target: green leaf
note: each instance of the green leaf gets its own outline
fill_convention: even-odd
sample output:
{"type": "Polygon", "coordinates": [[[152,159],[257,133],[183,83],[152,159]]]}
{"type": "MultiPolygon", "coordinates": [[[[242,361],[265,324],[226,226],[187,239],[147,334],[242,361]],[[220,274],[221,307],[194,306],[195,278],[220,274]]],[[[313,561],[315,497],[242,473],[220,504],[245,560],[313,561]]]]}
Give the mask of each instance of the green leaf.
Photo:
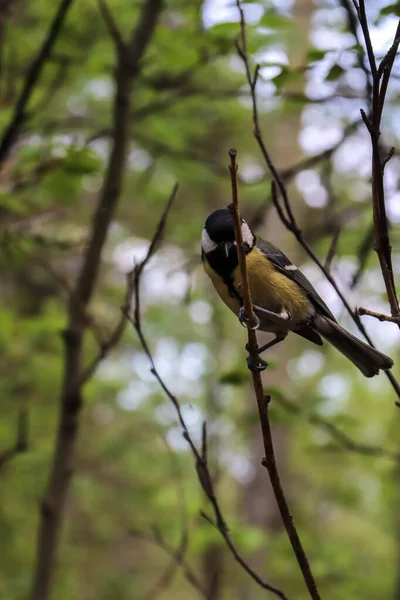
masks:
{"type": "Polygon", "coordinates": [[[326,81],[335,81],[339,79],[344,73],[345,72],[343,68],[339,65],[338,64],[334,64],[331,68],[327,74],[325,78],[326,81]]]}
{"type": "Polygon", "coordinates": [[[392,14],[396,16],[400,17],[400,2],[397,2],[392,4],[381,9],[379,15],[382,16],[387,16],[392,14]]]}
{"type": "Polygon", "coordinates": [[[4,193],[0,193],[0,208],[8,212],[12,213],[16,215],[24,215],[28,213],[28,209],[25,203],[19,198],[10,194],[4,193]]]}
{"type": "Polygon", "coordinates": [[[80,148],[70,147],[62,164],[62,169],[68,173],[78,175],[93,174],[91,173],[98,172],[101,166],[101,162],[98,156],[89,148],[80,148]]]}
{"type": "Polygon", "coordinates": [[[327,50],[323,50],[313,47],[312,47],[307,50],[307,62],[316,62],[324,59],[326,55],[331,51],[327,50]]]}
{"type": "Polygon", "coordinates": [[[219,379],[219,383],[222,385],[226,385],[239,386],[243,384],[247,377],[247,372],[239,367],[222,374],[219,379]]]}
{"type": "Polygon", "coordinates": [[[258,26],[260,26],[268,29],[275,30],[279,29],[286,28],[292,25],[292,21],[286,17],[280,14],[275,11],[267,11],[259,21],[258,26]]]}
{"type": "Polygon", "coordinates": [[[282,66],[282,69],[280,73],[271,79],[271,80],[275,85],[278,91],[282,90],[283,87],[292,79],[293,75],[293,71],[291,71],[289,67],[285,66],[282,66]]]}

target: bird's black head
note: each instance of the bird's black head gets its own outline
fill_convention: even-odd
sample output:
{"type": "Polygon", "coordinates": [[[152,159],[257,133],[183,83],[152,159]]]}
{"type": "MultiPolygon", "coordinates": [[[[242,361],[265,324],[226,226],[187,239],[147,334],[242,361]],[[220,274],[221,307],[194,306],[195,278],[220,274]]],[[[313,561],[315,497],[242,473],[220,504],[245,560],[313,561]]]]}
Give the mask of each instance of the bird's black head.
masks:
{"type": "Polygon", "coordinates": [[[206,220],[204,228],[211,240],[215,243],[234,242],[235,240],[234,226],[233,217],[230,211],[226,209],[219,209],[209,215],[206,220]]]}
{"type": "MultiPolygon", "coordinates": [[[[202,236],[202,247],[203,251],[206,255],[210,252],[216,251],[219,246],[227,252],[230,247],[235,244],[235,238],[233,217],[230,211],[226,209],[218,209],[211,214],[206,220],[202,236]]],[[[247,244],[250,249],[255,245],[255,236],[246,222],[241,218],[242,237],[243,242],[247,244]]]]}
{"type": "MultiPolygon", "coordinates": [[[[213,212],[207,219],[202,234],[202,252],[206,257],[211,266],[220,273],[224,272],[231,271],[237,266],[238,262],[236,247],[234,228],[233,217],[230,211],[226,209],[220,209],[213,212]]],[[[247,223],[241,218],[242,238],[250,250],[254,247],[256,238],[247,223]]]]}

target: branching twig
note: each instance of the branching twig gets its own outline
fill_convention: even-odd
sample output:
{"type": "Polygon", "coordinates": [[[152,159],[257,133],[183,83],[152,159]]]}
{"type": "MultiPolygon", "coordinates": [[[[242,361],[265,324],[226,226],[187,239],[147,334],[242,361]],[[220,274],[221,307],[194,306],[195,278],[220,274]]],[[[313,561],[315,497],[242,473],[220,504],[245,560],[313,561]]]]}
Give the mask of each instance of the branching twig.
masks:
{"type": "Polygon", "coordinates": [[[380,313],[366,309],[368,308],[359,307],[358,310],[358,314],[361,316],[365,315],[373,317],[377,319],[382,322],[383,321],[385,321],[395,323],[398,325],[400,324],[400,316],[396,317],[391,316],[380,313]]]}
{"type": "Polygon", "coordinates": [[[134,280],[134,293],[135,307],[133,315],[126,315],[135,329],[143,349],[149,360],[151,367],[151,371],[167,396],[174,405],[178,419],[183,431],[183,435],[189,445],[195,460],[196,470],[200,484],[213,509],[215,521],[208,519],[219,531],[234,558],[258,585],[274,594],[283,600],[288,600],[287,596],[279,589],[269,584],[256,573],[239,553],[231,538],[218,501],[215,494],[213,481],[209,469],[207,458],[207,431],[204,423],[203,429],[201,453],[199,452],[191,436],[182,413],[179,401],[165,383],[157,369],[150,349],[142,328],[140,297],[140,285],[143,269],[151,257],[162,233],[172,200],[176,189],[174,189],[156,231],[145,258],[140,264],[135,267],[133,276],[134,280]]]}
{"type": "Polygon", "coordinates": [[[358,267],[352,278],[350,285],[350,289],[354,289],[358,283],[366,267],[367,261],[373,247],[374,235],[375,233],[373,224],[367,229],[367,230],[364,236],[359,245],[357,253],[358,261],[358,267]]]}
{"type": "Polygon", "coordinates": [[[78,387],[83,386],[92,377],[100,363],[119,342],[124,332],[127,323],[126,314],[130,311],[133,289],[133,270],[126,275],[126,288],[124,302],[121,308],[121,315],[119,320],[113,331],[106,340],[99,340],[99,344],[100,348],[97,355],[92,360],[82,373],[78,383],[78,387]]]}
{"type": "MultiPolygon", "coordinates": [[[[282,519],[311,598],[315,600],[320,600],[320,596],[307,558],[292,518],[281,484],[275,458],[269,416],[268,406],[270,399],[264,395],[261,373],[257,371],[252,371],[253,384],[258,407],[263,438],[265,454],[263,465],[267,468],[270,480],[282,519]]],[[[248,321],[248,342],[247,349],[255,365],[258,359],[258,347],[255,329],[256,322],[252,304],[251,295],[247,272],[245,250],[243,246],[239,208],[238,204],[236,150],[230,150],[231,163],[230,167],[232,186],[232,211],[234,222],[236,245],[237,249],[241,283],[240,287],[243,305],[248,321]]]]}
{"type": "Polygon", "coordinates": [[[175,549],[166,542],[156,529],[153,536],[144,532],[131,528],[128,533],[134,537],[145,540],[155,545],[165,551],[168,555],[172,557],[172,562],[157,583],[145,597],[146,600],[153,600],[155,594],[162,584],[164,590],[174,574],[175,566],[180,567],[185,578],[190,584],[201,596],[207,600],[207,592],[202,583],[193,570],[187,562],[184,557],[187,545],[187,537],[184,535],[177,549],[175,549]]]}
{"type": "Polygon", "coordinates": [[[371,41],[364,0],[354,3],[363,34],[372,77],[372,110],[368,117],[361,108],[361,114],[371,138],[372,152],[372,201],[375,232],[375,249],[378,256],[392,315],[400,328],[400,309],[395,287],[391,254],[391,247],[389,237],[384,190],[384,170],[386,164],[393,154],[393,150],[390,150],[386,157],[382,157],[380,148],[381,120],[386,94],[391,72],[400,42],[400,19],[398,24],[392,45],[378,67],[371,41]]]}
{"type": "Polygon", "coordinates": [[[341,231],[341,227],[337,226],[332,237],[331,243],[328,252],[325,262],[324,266],[327,271],[330,272],[331,268],[332,261],[335,255],[339,238],[341,231]]]}
{"type": "Polygon", "coordinates": [[[0,166],[2,165],[15,141],[21,127],[27,115],[26,110],[31,97],[45,64],[48,59],[57,40],[65,19],[66,15],[72,4],[73,0],[62,0],[59,6],[55,16],[49,28],[47,35],[39,52],[29,68],[21,93],[17,101],[13,115],[2,136],[0,144],[0,166]]]}
{"type": "MultiPolygon", "coordinates": [[[[335,280],[318,258],[304,237],[303,233],[299,227],[293,213],[284,182],[273,162],[264,143],[258,117],[256,93],[256,86],[257,78],[252,76],[250,69],[248,56],[246,50],[246,35],[244,15],[240,5],[240,0],[236,0],[240,12],[241,20],[241,36],[242,44],[236,45],[239,54],[244,64],[252,98],[253,110],[254,135],[260,148],[261,152],[273,178],[271,187],[272,199],[278,214],[285,227],[294,234],[297,240],[308,255],[324,274],[333,287],[340,298],[343,304],[361,333],[370,345],[374,347],[374,345],[358,315],[357,311],[352,309],[349,303],[338,286],[335,280]],[[283,205],[281,205],[278,195],[278,190],[282,198],[283,205]]],[[[400,398],[400,386],[393,374],[389,371],[385,371],[385,375],[389,380],[398,397],[400,398]]]]}
{"type": "Polygon", "coordinates": [[[303,416],[311,424],[328,432],[333,440],[344,449],[361,455],[387,458],[400,462],[400,453],[379,446],[362,443],[355,440],[345,432],[334,424],[325,419],[315,412],[308,414],[296,403],[278,394],[274,400],[288,412],[297,415],[303,416]]]}
{"type": "Polygon", "coordinates": [[[367,97],[371,102],[372,91],[372,87],[371,74],[368,69],[365,63],[364,57],[364,53],[362,49],[361,42],[358,32],[357,27],[357,19],[354,13],[351,0],[340,0],[340,3],[346,12],[349,28],[355,40],[356,44],[356,53],[357,59],[359,66],[365,74],[366,80],[366,87],[367,97]]]}

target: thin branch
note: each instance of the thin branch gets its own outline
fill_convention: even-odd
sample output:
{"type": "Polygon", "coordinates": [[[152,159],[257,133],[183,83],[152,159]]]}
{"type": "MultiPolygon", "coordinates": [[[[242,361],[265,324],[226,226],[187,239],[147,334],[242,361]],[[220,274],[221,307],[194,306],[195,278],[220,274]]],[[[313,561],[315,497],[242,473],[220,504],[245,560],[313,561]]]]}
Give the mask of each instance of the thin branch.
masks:
{"type": "MultiPolygon", "coordinates": [[[[260,371],[252,371],[252,380],[258,408],[264,445],[265,455],[263,465],[267,468],[270,480],[282,519],[284,525],[310,595],[313,600],[320,600],[320,596],[306,555],[301,542],[286,500],[281,484],[274,453],[268,406],[270,398],[265,396],[260,371]]],[[[242,235],[238,201],[237,178],[236,150],[230,150],[231,163],[230,168],[232,187],[232,212],[234,221],[235,235],[241,283],[240,287],[244,310],[248,320],[248,342],[247,349],[255,365],[258,359],[258,347],[255,329],[256,321],[253,308],[247,271],[245,250],[242,235]]]]}
{"type": "Polygon", "coordinates": [[[382,322],[385,321],[394,323],[398,325],[400,324],[400,315],[399,317],[395,317],[372,311],[366,308],[360,307],[358,309],[358,314],[361,316],[367,315],[375,318],[382,322]]]}
{"type": "Polygon", "coordinates": [[[365,63],[364,57],[364,53],[361,46],[361,41],[358,33],[357,24],[357,18],[353,11],[352,4],[351,0],[340,0],[340,3],[346,12],[347,16],[348,24],[350,30],[356,42],[357,47],[356,54],[358,63],[360,67],[364,73],[366,78],[366,90],[368,99],[372,100],[372,87],[371,74],[367,67],[365,63]]]}
{"type": "Polygon", "coordinates": [[[126,288],[124,301],[121,307],[121,315],[113,331],[106,340],[102,339],[99,342],[100,349],[97,354],[81,374],[78,384],[78,387],[82,387],[86,382],[90,380],[93,375],[96,371],[99,365],[119,342],[125,330],[127,322],[126,315],[130,311],[133,291],[133,270],[126,275],[126,288]]]}
{"type": "Polygon", "coordinates": [[[365,4],[363,0],[358,3],[353,1],[357,14],[363,33],[367,51],[368,58],[373,79],[373,84],[377,74],[377,70],[375,56],[373,51],[372,44],[370,37],[366,15],[365,8],[365,4]]]}
{"type": "Polygon", "coordinates": [[[16,103],[13,115],[9,123],[3,133],[0,145],[0,168],[3,163],[17,138],[19,131],[27,116],[26,110],[31,97],[37,84],[43,68],[50,55],[59,35],[66,16],[72,4],[73,0],[62,0],[47,33],[46,37],[38,54],[32,63],[29,69],[20,95],[16,103]]]}
{"type": "Polygon", "coordinates": [[[72,61],[67,57],[60,59],[57,71],[52,81],[51,81],[45,94],[39,102],[32,109],[30,113],[31,117],[35,116],[39,114],[44,110],[48,111],[49,105],[63,85],[66,79],[68,69],[72,61]]]}
{"type": "MultiPolygon", "coordinates": [[[[171,460],[172,476],[176,483],[176,490],[181,526],[180,542],[176,550],[164,546],[164,549],[173,557],[161,575],[144,596],[141,600],[154,600],[165,591],[168,586],[172,584],[175,575],[180,565],[181,566],[185,577],[196,589],[198,587],[201,594],[202,587],[200,582],[185,561],[189,538],[188,532],[187,515],[185,504],[185,490],[183,482],[182,475],[176,456],[165,437],[159,434],[169,453],[171,460]]],[[[153,527],[154,541],[163,540],[162,536],[153,527]]]]}
{"type": "Polygon", "coordinates": [[[301,408],[299,404],[288,399],[279,394],[273,399],[288,412],[297,416],[302,416],[311,424],[330,433],[332,439],[344,449],[361,455],[388,458],[396,461],[400,461],[400,453],[379,446],[362,443],[355,440],[344,431],[315,412],[308,414],[301,408]]]}
{"type": "Polygon", "coordinates": [[[333,259],[336,253],[337,246],[339,239],[341,231],[341,227],[339,225],[334,232],[325,262],[324,266],[327,271],[330,272],[333,259]]]}
{"type": "Polygon", "coordinates": [[[28,450],[28,411],[25,409],[20,409],[18,414],[17,427],[16,440],[13,446],[6,450],[0,453],[0,472],[3,470],[7,463],[11,461],[17,454],[25,452],[28,450]]]}
{"type": "Polygon", "coordinates": [[[135,329],[143,349],[149,360],[152,372],[164,392],[174,405],[178,419],[183,431],[183,436],[187,441],[195,460],[196,470],[199,482],[213,509],[215,522],[209,521],[218,529],[233,557],[257,584],[264,589],[268,590],[283,600],[288,600],[287,596],[279,589],[269,584],[256,573],[239,553],[231,538],[218,501],[215,494],[213,481],[209,469],[207,458],[207,436],[206,427],[203,425],[202,448],[200,453],[191,436],[182,413],[178,398],[173,394],[165,383],[157,369],[149,346],[143,331],[140,298],[140,290],[141,276],[145,267],[152,255],[161,235],[171,202],[171,196],[161,220],[158,226],[145,258],[134,270],[134,293],[135,307],[133,316],[127,313],[127,317],[135,329]]]}
{"type": "Polygon", "coordinates": [[[367,230],[360,244],[357,252],[358,262],[358,267],[352,278],[350,285],[350,289],[354,289],[358,283],[366,267],[367,262],[370,254],[373,248],[373,244],[375,235],[375,231],[373,223],[367,230]]]}
{"type": "Polygon", "coordinates": [[[154,596],[158,591],[158,589],[164,589],[170,581],[174,574],[175,567],[179,566],[185,578],[190,584],[201,596],[207,600],[207,592],[202,583],[184,558],[187,546],[187,537],[183,537],[177,549],[172,548],[156,530],[153,536],[132,528],[129,531],[129,535],[149,542],[164,550],[173,560],[157,583],[144,598],[147,600],[153,600],[154,596]]]}
{"type": "Polygon", "coordinates": [[[355,132],[363,119],[360,118],[348,124],[343,131],[341,138],[334,145],[318,154],[307,157],[302,159],[297,163],[291,166],[281,170],[279,172],[281,178],[284,182],[288,181],[301,171],[312,167],[325,160],[330,159],[333,155],[348,138],[351,134],[355,132]]]}
{"type": "MultiPolygon", "coordinates": [[[[244,64],[248,82],[251,91],[253,111],[254,135],[273,178],[271,186],[272,201],[282,222],[287,229],[292,232],[300,244],[308,255],[324,274],[335,290],[349,314],[368,343],[374,347],[374,345],[358,315],[357,311],[352,309],[349,303],[338,286],[335,280],[318,258],[304,237],[303,233],[299,227],[292,211],[285,184],[270,156],[264,143],[258,118],[256,92],[256,78],[252,77],[249,65],[249,61],[247,53],[242,50],[246,47],[246,34],[244,16],[243,12],[240,6],[240,0],[237,1],[241,16],[241,32],[242,46],[237,44],[238,53],[244,64]],[[283,207],[279,201],[278,190],[282,198],[283,202],[283,207]]],[[[394,376],[390,371],[385,371],[385,375],[389,380],[398,397],[400,398],[400,385],[394,376]]]]}
{"type": "Polygon", "coordinates": [[[386,157],[382,159],[380,147],[381,120],[386,94],[391,72],[400,42],[400,19],[398,24],[392,45],[377,68],[376,60],[371,41],[364,0],[360,0],[356,7],[358,17],[363,34],[372,76],[372,108],[371,113],[368,117],[361,109],[361,114],[371,138],[372,154],[372,198],[373,216],[375,231],[375,249],[378,256],[392,315],[397,320],[400,329],[400,307],[395,288],[386,210],[384,188],[384,167],[394,152],[390,151],[386,157]]]}
{"type": "Polygon", "coordinates": [[[117,26],[113,16],[105,0],[98,0],[99,9],[101,13],[109,33],[114,43],[118,53],[122,54],[126,52],[127,48],[122,36],[117,26]]]}

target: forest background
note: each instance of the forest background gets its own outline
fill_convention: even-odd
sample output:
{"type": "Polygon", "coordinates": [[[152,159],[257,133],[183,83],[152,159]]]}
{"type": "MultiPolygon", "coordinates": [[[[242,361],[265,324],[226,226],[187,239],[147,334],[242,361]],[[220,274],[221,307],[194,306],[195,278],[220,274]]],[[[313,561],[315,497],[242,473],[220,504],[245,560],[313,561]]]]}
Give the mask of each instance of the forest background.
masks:
{"type": "MultiPolygon", "coordinates": [[[[309,596],[285,532],[262,460],[264,453],[258,414],[245,359],[245,332],[214,293],[200,266],[200,235],[207,214],[231,202],[228,149],[237,148],[242,216],[298,263],[343,325],[362,336],[334,288],[276,212],[271,197],[271,176],[253,134],[252,100],[244,66],[234,41],[242,43],[238,6],[224,0],[193,1],[63,0],[58,5],[48,0],[0,0],[0,240],[1,246],[0,357],[0,594],[3,599],[58,600],[170,599],[191,598],[254,600],[278,595],[255,580],[254,573],[289,598],[303,600],[309,596]],[[208,471],[229,535],[250,574],[239,564],[216,522],[203,472],[195,463],[173,403],[153,375],[147,353],[126,314],[133,282],[125,277],[145,257],[175,183],[180,182],[155,251],[140,275],[140,324],[161,380],[178,400],[190,438],[200,449],[206,421],[208,471]]],[[[373,89],[363,35],[351,0],[244,1],[249,68],[259,65],[256,89],[259,121],[267,150],[288,191],[293,212],[302,235],[334,279],[353,311],[359,306],[390,315],[390,308],[374,244],[375,236],[371,198],[371,138],[359,108],[369,114],[373,89]]],[[[282,484],[322,599],[400,600],[400,454],[396,386],[383,374],[369,381],[333,349],[291,337],[269,353],[263,385],[272,398],[269,411],[282,484]]],[[[382,158],[393,145],[395,152],[385,166],[386,205],[395,279],[400,270],[399,113],[400,67],[394,62],[382,117],[382,158]]],[[[372,44],[378,64],[396,39],[399,3],[365,1],[372,44]]],[[[394,357],[393,377],[399,376],[399,332],[396,323],[363,316],[360,321],[379,349],[394,357]]]]}

